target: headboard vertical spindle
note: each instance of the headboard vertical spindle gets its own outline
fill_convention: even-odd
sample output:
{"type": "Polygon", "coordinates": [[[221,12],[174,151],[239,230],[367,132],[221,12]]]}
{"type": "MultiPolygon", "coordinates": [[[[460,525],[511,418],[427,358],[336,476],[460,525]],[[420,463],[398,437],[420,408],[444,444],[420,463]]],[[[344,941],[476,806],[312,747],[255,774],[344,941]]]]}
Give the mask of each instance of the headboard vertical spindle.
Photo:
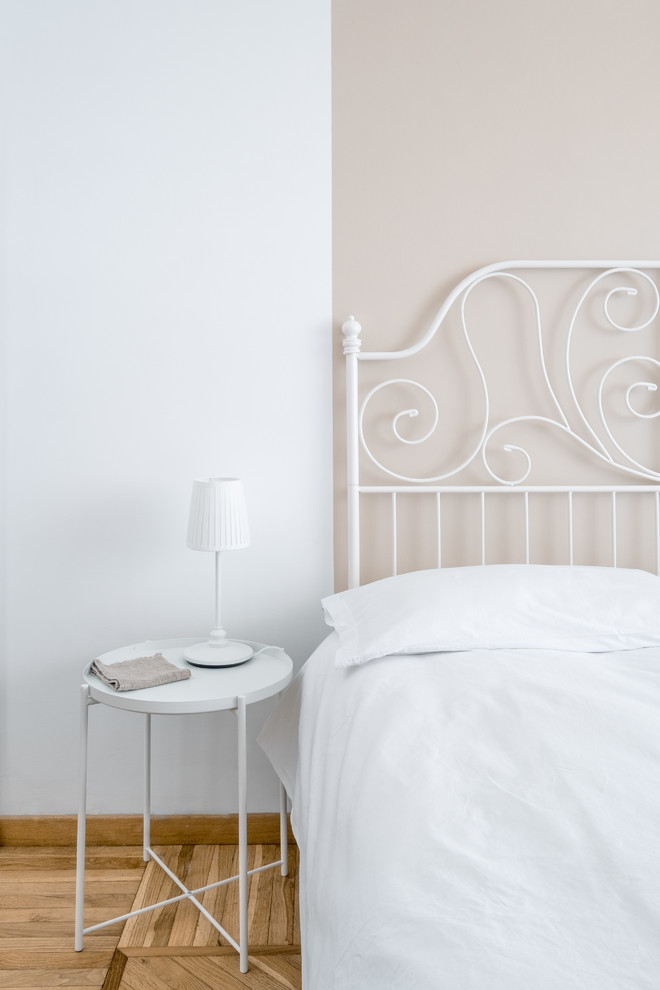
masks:
{"type": "Polygon", "coordinates": [[[358,587],[360,581],[360,563],[359,554],[360,540],[359,517],[359,438],[358,421],[359,417],[358,376],[358,356],[361,346],[360,334],[361,326],[351,315],[342,326],[343,338],[343,352],[346,359],[346,419],[347,441],[347,487],[348,539],[349,552],[348,567],[348,588],[358,587]]]}

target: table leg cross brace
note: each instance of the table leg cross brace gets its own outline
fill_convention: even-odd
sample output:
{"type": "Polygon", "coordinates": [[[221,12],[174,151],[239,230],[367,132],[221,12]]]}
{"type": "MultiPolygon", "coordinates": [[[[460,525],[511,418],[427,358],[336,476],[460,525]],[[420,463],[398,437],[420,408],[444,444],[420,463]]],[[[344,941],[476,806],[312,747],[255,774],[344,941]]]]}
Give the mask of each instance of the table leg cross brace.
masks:
{"type": "MultiPolygon", "coordinates": [[[[148,853],[154,861],[172,880],[183,892],[179,895],[172,897],[83,929],[83,935],[146,913],[150,911],[188,899],[194,904],[203,915],[233,947],[236,951],[240,952],[240,946],[236,941],[196,898],[207,891],[223,886],[240,879],[239,874],[190,891],[173,872],[152,849],[148,849],[148,853]]],[[[276,861],[248,871],[248,876],[283,865],[283,859],[276,861]]]]}

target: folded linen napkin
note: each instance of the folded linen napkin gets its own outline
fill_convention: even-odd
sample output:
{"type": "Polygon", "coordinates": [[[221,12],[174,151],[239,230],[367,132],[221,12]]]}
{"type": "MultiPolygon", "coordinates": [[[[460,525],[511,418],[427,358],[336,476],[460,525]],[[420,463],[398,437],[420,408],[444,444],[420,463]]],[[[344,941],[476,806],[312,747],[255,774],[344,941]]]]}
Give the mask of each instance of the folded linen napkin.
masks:
{"type": "Polygon", "coordinates": [[[180,668],[166,660],[160,652],[154,655],[120,661],[112,664],[106,664],[97,659],[93,661],[90,667],[90,672],[97,676],[102,682],[117,691],[126,691],[149,688],[192,677],[189,669],[180,668]]]}

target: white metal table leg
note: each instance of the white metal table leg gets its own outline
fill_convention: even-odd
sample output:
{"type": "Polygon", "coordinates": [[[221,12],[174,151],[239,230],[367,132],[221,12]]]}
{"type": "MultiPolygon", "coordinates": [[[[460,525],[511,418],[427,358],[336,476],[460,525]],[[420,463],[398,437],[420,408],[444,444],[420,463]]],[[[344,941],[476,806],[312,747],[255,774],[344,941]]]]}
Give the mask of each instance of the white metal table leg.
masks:
{"type": "Polygon", "coordinates": [[[240,954],[240,972],[245,974],[248,970],[248,908],[247,901],[248,887],[247,864],[247,759],[246,736],[246,702],[245,697],[239,697],[237,707],[238,731],[238,803],[239,847],[239,932],[240,954]]]}
{"type": "Polygon", "coordinates": [[[281,875],[285,878],[288,874],[288,834],[287,811],[287,795],[283,784],[280,782],[280,857],[282,861],[281,870],[281,875]]]}
{"type": "Polygon", "coordinates": [[[88,730],[88,716],[89,706],[94,703],[90,698],[88,685],[84,684],[81,686],[80,701],[79,779],[78,821],[77,832],[76,888],[75,895],[75,951],[81,951],[83,947],[84,889],[86,834],[87,778],[88,730]]]}
{"type": "Polygon", "coordinates": [[[147,713],[145,719],[144,760],[144,793],[143,816],[143,861],[148,862],[150,858],[150,848],[151,844],[150,829],[151,805],[151,715],[147,713]]]}

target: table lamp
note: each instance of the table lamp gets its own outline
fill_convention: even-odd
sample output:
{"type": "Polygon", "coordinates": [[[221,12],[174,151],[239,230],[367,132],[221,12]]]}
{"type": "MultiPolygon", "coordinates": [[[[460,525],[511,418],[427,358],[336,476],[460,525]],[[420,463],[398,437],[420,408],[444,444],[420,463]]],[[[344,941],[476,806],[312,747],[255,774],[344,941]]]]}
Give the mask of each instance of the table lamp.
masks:
{"type": "Polygon", "coordinates": [[[193,665],[208,667],[222,667],[238,665],[248,660],[253,654],[251,647],[228,639],[221,620],[221,555],[223,551],[239,549],[249,546],[249,534],[244,492],[242,482],[235,478],[194,479],[188,526],[187,545],[191,549],[215,552],[216,594],[215,626],[211,631],[207,642],[186,647],[184,656],[193,665]]]}

